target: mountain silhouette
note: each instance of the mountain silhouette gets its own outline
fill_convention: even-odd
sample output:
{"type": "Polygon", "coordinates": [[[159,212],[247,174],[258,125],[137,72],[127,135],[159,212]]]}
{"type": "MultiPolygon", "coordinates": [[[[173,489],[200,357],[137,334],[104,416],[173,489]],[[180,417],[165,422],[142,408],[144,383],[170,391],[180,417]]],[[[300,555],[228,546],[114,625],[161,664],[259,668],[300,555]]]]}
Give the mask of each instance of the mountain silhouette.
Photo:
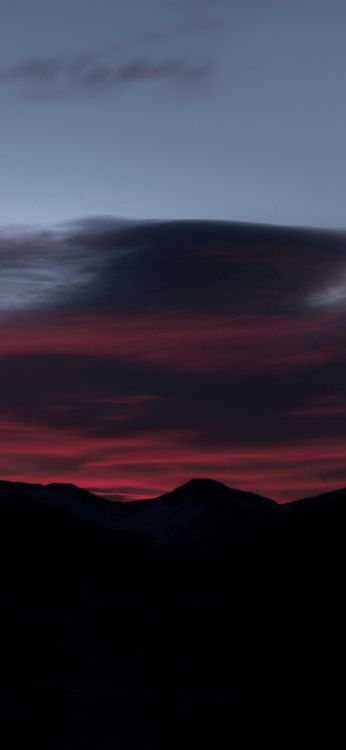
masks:
{"type": "Polygon", "coordinates": [[[219,482],[199,477],[155,499],[131,503],[111,503],[71,484],[35,485],[0,481],[1,649],[0,720],[4,747],[67,748],[103,748],[169,750],[199,746],[278,749],[339,746],[345,730],[343,680],[346,664],[344,644],[346,621],[343,604],[346,566],[345,526],[346,492],[342,490],[282,505],[262,496],[227,487],[219,482]]]}
{"type": "Polygon", "coordinates": [[[229,533],[239,530],[242,525],[249,528],[252,523],[258,523],[265,513],[271,513],[278,508],[277,504],[273,501],[258,495],[230,488],[218,481],[201,478],[191,480],[170,492],[150,500],[128,503],[110,502],[72,484],[50,484],[46,485],[8,482],[0,482],[0,503],[9,505],[9,512],[16,510],[27,513],[31,508],[40,509],[46,513],[54,512],[85,521],[93,522],[118,532],[138,534],[158,543],[165,543],[169,540],[181,542],[200,536],[206,536],[226,524],[229,533]]]}

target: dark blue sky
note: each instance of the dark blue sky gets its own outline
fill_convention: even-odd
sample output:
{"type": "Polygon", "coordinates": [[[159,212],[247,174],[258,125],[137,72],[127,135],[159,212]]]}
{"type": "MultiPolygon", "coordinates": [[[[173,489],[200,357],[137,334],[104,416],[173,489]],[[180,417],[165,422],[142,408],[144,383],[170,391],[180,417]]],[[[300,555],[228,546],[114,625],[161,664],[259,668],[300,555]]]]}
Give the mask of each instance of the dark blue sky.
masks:
{"type": "Polygon", "coordinates": [[[41,224],[97,214],[138,218],[210,218],[311,226],[343,227],[346,178],[345,132],[346,8],[344,0],[133,0],[1,0],[0,51],[0,93],[1,113],[0,186],[1,224],[22,223],[41,224]]]}

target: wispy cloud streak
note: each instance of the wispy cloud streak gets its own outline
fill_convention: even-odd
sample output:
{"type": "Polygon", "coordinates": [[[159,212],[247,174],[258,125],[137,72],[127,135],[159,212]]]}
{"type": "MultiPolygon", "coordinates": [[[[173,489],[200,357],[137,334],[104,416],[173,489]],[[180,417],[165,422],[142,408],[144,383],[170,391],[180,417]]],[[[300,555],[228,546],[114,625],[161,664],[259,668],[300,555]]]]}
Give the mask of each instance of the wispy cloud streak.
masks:
{"type": "Polygon", "coordinates": [[[19,90],[33,93],[59,95],[79,92],[93,94],[114,91],[117,87],[133,84],[142,84],[156,81],[173,80],[180,82],[195,82],[204,80],[210,77],[213,67],[211,61],[191,61],[174,57],[168,57],[164,59],[149,57],[137,57],[118,61],[114,59],[114,55],[86,54],[77,58],[37,58],[22,60],[11,66],[0,69],[0,84],[7,86],[14,86],[19,90]]]}

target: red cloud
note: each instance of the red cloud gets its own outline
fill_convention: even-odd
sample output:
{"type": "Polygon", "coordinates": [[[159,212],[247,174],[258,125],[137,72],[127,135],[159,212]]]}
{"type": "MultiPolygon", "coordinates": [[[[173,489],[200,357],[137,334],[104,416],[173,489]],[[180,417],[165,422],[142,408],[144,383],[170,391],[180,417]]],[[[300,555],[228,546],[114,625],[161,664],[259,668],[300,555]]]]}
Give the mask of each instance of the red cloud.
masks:
{"type": "Polygon", "coordinates": [[[100,315],[52,315],[43,317],[16,318],[0,328],[0,348],[2,356],[21,354],[44,354],[109,355],[176,370],[241,370],[293,369],[324,361],[336,356],[344,357],[344,340],[335,327],[333,315],[322,314],[304,318],[293,318],[277,316],[202,314],[153,314],[122,316],[100,315]]]}

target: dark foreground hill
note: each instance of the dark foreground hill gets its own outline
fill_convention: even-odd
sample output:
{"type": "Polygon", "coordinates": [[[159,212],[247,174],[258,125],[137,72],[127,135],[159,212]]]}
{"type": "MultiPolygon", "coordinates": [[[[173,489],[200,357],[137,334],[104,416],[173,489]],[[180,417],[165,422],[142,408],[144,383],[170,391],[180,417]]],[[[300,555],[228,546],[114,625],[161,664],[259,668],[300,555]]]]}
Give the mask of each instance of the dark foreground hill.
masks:
{"type": "Polygon", "coordinates": [[[166,750],[199,748],[203,742],[213,748],[324,748],[344,745],[345,616],[344,611],[346,559],[345,532],[346,490],[280,507],[271,500],[205,480],[195,480],[155,500],[125,505],[110,503],[72,485],[34,485],[0,482],[1,623],[2,627],[0,704],[2,747],[27,748],[110,750],[166,750]]]}

